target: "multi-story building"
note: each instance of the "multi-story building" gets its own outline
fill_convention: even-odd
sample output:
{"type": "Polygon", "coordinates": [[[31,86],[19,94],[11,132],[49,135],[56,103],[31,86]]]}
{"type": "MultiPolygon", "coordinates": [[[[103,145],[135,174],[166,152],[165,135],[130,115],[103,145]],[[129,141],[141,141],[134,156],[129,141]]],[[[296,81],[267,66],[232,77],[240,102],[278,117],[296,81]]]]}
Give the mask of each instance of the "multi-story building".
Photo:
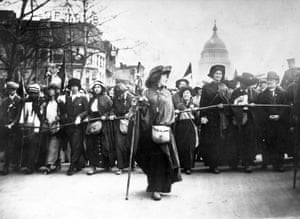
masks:
{"type": "MultiPolygon", "coordinates": [[[[118,50],[108,41],[102,41],[102,33],[95,25],[88,23],[76,23],[51,21],[43,20],[23,21],[25,33],[23,42],[18,40],[18,48],[22,48],[16,53],[26,54],[27,58],[22,57],[22,63],[18,63],[18,67],[14,70],[21,73],[27,82],[34,81],[46,84],[46,77],[48,70],[50,64],[55,64],[62,67],[67,79],[74,77],[81,79],[84,88],[89,88],[93,81],[97,80],[101,80],[109,84],[114,84],[113,76],[115,69],[116,58],[118,50]]],[[[4,36],[6,29],[14,29],[14,20],[16,17],[14,12],[4,11],[0,11],[0,23],[1,27],[0,32],[0,49],[3,56],[9,57],[10,50],[6,48],[7,38],[4,36]]],[[[0,71],[6,76],[5,72],[9,71],[9,64],[0,60],[0,71]]],[[[8,45],[12,47],[16,42],[11,41],[8,45]]]]}

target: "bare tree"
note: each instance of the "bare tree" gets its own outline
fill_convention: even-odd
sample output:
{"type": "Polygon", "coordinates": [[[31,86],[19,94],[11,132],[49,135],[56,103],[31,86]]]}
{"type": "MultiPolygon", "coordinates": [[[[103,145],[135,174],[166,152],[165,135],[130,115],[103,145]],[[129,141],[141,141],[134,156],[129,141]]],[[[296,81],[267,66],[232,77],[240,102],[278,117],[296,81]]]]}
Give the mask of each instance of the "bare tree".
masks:
{"type": "Polygon", "coordinates": [[[7,1],[0,3],[1,4],[8,3],[15,4],[20,9],[16,17],[12,19],[6,24],[0,24],[0,41],[1,49],[0,61],[3,63],[7,70],[7,78],[10,80],[18,80],[18,72],[24,73],[22,71],[22,67],[26,67],[24,65],[29,58],[36,57],[38,50],[36,44],[37,40],[35,35],[32,30],[32,23],[35,13],[46,5],[51,0],[24,0],[12,2],[7,0],[7,1]]]}

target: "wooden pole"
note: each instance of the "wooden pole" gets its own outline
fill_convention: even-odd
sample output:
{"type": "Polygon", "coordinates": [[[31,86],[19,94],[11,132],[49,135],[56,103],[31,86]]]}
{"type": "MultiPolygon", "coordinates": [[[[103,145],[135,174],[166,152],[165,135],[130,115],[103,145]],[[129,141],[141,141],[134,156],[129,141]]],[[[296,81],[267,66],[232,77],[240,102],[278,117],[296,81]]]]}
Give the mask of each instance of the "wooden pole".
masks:
{"type": "Polygon", "coordinates": [[[129,167],[127,183],[126,193],[125,200],[128,200],[129,198],[129,189],[131,177],[132,168],[133,160],[133,156],[135,140],[136,128],[137,117],[138,107],[137,105],[137,109],[136,107],[133,123],[132,134],[130,150],[130,154],[129,167]]]}

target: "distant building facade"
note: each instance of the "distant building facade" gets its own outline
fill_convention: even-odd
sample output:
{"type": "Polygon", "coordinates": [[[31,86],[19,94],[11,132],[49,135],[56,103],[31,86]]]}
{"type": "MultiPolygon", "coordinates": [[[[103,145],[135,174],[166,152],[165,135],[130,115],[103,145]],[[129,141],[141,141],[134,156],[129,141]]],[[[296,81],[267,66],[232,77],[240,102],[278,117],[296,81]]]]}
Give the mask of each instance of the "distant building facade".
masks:
{"type": "MultiPolygon", "coordinates": [[[[113,46],[109,41],[102,41],[102,32],[94,25],[90,23],[80,23],[61,22],[45,20],[34,20],[27,23],[24,20],[24,25],[27,25],[24,37],[27,41],[23,44],[18,45],[24,50],[17,52],[24,53],[32,50],[32,56],[24,60],[20,66],[16,71],[20,71],[27,82],[34,81],[46,85],[47,81],[47,72],[50,64],[55,64],[63,68],[67,79],[74,77],[81,79],[82,86],[87,89],[92,85],[94,80],[101,80],[109,85],[114,83],[113,75],[115,70],[115,66],[118,49],[113,46]],[[32,40],[28,41],[27,38],[32,40]]],[[[14,12],[10,11],[0,11],[0,24],[3,27],[13,29],[16,16],[14,12]]],[[[7,55],[4,44],[10,37],[6,37],[4,31],[0,31],[0,50],[3,56],[7,55]]],[[[4,78],[8,70],[6,62],[0,61],[0,73],[4,78]]]]}

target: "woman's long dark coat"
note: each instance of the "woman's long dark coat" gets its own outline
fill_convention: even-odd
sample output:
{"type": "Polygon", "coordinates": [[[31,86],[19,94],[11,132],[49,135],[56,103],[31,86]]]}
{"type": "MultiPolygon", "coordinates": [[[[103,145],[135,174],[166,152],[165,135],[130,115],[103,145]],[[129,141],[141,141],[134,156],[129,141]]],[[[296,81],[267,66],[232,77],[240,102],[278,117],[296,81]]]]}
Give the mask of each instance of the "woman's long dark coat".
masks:
{"type": "MultiPolygon", "coordinates": [[[[208,123],[201,126],[200,148],[205,164],[211,168],[215,168],[222,163],[222,160],[227,159],[221,153],[226,145],[226,139],[228,124],[227,115],[226,109],[213,108],[201,112],[199,117],[207,117],[208,123]]],[[[225,104],[229,102],[229,97],[227,87],[222,83],[211,82],[211,83],[204,85],[200,102],[200,107],[204,107],[212,105],[216,105],[221,103],[225,104]]]]}
{"type": "MultiPolygon", "coordinates": [[[[103,121],[103,126],[100,134],[94,134],[96,135],[91,134],[86,136],[87,152],[88,158],[91,164],[95,166],[102,167],[106,168],[114,165],[114,160],[115,160],[113,147],[114,143],[114,130],[112,121],[103,121]]],[[[89,103],[88,108],[88,117],[92,119],[93,118],[110,115],[112,108],[112,102],[108,96],[104,95],[99,95],[92,98],[89,103]],[[98,102],[98,112],[91,112],[91,105],[96,98],[98,102]]]]}

